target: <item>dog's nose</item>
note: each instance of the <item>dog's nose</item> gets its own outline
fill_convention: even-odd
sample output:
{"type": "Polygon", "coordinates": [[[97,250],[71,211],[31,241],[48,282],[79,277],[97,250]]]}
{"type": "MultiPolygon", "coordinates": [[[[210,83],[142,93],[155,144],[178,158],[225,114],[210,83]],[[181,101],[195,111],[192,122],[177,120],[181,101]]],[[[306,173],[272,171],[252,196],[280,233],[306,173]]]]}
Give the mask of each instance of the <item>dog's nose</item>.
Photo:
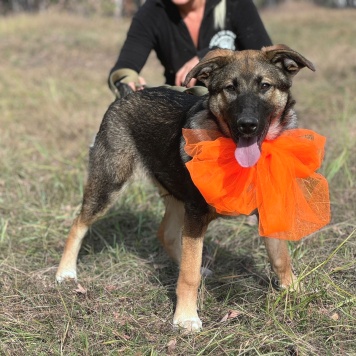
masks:
{"type": "Polygon", "coordinates": [[[242,119],[240,119],[237,124],[238,124],[238,130],[243,134],[252,134],[257,130],[258,126],[258,122],[256,119],[252,118],[242,119]]]}

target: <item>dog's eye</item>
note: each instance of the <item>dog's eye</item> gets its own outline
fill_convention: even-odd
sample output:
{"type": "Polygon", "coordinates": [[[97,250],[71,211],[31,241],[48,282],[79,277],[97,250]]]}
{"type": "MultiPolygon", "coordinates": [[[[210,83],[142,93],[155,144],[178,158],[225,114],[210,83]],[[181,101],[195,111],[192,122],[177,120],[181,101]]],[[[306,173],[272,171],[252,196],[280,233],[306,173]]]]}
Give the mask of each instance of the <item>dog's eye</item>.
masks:
{"type": "Polygon", "coordinates": [[[271,84],[264,82],[262,83],[261,84],[261,88],[263,91],[267,91],[271,86],[271,84]]]}
{"type": "Polygon", "coordinates": [[[225,90],[230,91],[235,91],[235,86],[233,85],[227,85],[225,88],[225,90]]]}

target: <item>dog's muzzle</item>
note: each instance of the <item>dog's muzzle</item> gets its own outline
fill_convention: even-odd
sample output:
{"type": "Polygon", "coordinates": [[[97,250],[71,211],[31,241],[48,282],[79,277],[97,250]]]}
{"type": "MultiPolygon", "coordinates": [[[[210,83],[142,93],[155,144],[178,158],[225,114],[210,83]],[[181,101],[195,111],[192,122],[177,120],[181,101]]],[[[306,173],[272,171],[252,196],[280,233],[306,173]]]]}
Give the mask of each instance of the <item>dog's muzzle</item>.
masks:
{"type": "Polygon", "coordinates": [[[248,117],[246,118],[242,118],[237,121],[237,128],[240,134],[243,135],[252,135],[257,132],[258,126],[258,120],[252,117],[248,117]]]}
{"type": "Polygon", "coordinates": [[[236,127],[238,135],[238,142],[237,147],[235,153],[235,157],[239,164],[243,167],[250,167],[256,164],[261,154],[259,142],[260,127],[258,119],[251,115],[239,118],[236,122],[236,127]]]}

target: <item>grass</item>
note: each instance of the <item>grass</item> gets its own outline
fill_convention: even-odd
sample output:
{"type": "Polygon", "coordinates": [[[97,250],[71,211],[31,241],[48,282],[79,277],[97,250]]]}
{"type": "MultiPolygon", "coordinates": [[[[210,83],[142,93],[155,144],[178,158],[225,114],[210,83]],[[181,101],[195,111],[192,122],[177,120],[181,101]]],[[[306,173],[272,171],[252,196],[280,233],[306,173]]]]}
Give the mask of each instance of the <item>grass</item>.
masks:
{"type": "MultiPolygon", "coordinates": [[[[354,144],[356,133],[355,72],[356,45],[354,11],[325,9],[303,4],[293,4],[261,13],[274,43],[286,43],[316,64],[316,74],[304,69],[296,78],[293,90],[301,127],[313,129],[327,137],[326,154],[322,171],[329,178],[332,207],[332,223],[321,231],[290,246],[296,270],[305,287],[299,294],[273,289],[274,279],[255,227],[248,226],[243,218],[214,221],[209,228],[206,244],[214,258],[214,275],[202,282],[199,294],[200,315],[204,326],[202,333],[189,335],[173,331],[171,324],[174,309],[177,268],[164,254],[155,236],[164,209],[155,189],[146,181],[136,182],[127,190],[111,212],[91,228],[82,248],[78,264],[79,282],[84,290],[71,283],[58,287],[53,280],[70,224],[79,207],[86,173],[88,147],[99,126],[102,115],[113,98],[106,85],[108,71],[114,62],[129,22],[107,18],[86,18],[53,13],[2,18],[0,24],[0,127],[0,354],[7,355],[298,355],[356,355],[355,215],[356,209],[356,149],[354,144]],[[230,312],[231,317],[221,321],[230,312]]],[[[153,55],[143,74],[150,84],[163,83],[153,55]]]]}

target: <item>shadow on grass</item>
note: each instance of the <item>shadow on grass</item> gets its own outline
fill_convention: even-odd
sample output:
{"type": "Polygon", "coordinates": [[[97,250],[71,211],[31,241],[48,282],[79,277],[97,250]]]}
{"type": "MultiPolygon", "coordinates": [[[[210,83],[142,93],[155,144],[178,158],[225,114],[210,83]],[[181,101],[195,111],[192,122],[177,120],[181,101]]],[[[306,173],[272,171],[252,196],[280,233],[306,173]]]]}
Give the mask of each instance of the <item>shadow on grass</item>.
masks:
{"type": "MultiPolygon", "coordinates": [[[[149,280],[152,285],[162,285],[167,291],[167,295],[174,303],[176,302],[175,287],[178,276],[178,266],[167,256],[156,235],[162,214],[155,214],[147,210],[142,211],[138,210],[134,211],[127,207],[119,206],[112,210],[104,217],[92,226],[85,239],[79,257],[91,254],[105,253],[117,249],[145,261],[145,265],[152,269],[153,273],[149,280]]],[[[214,298],[218,301],[224,299],[226,294],[244,297],[246,293],[251,293],[251,288],[255,289],[254,294],[260,295],[265,293],[271,284],[277,289],[275,279],[271,280],[264,267],[259,267],[258,261],[265,257],[259,248],[256,256],[253,249],[248,247],[250,238],[259,239],[256,235],[257,227],[248,228],[243,241],[237,236],[231,227],[233,218],[229,218],[229,227],[223,227],[217,222],[210,227],[204,244],[203,261],[203,266],[214,273],[203,281],[212,292],[214,298]],[[212,235],[226,235],[232,241],[222,245],[212,235]],[[218,232],[213,231],[218,228],[218,232]]],[[[218,219],[222,222],[226,219],[218,219]]]]}

